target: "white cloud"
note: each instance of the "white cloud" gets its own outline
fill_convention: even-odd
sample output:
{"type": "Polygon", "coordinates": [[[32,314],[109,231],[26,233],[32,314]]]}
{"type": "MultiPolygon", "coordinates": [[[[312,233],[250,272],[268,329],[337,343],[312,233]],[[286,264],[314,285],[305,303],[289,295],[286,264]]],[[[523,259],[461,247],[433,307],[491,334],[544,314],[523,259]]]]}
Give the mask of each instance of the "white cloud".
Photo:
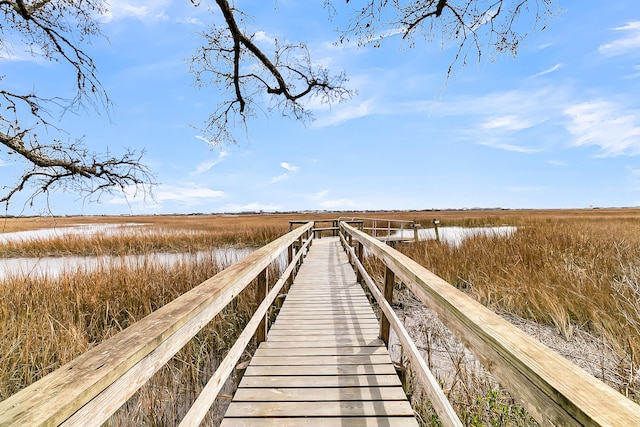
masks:
{"type": "Polygon", "coordinates": [[[534,75],[533,77],[537,77],[552,73],[553,72],[563,67],[564,65],[561,63],[559,63],[550,68],[542,71],[534,75]]]}
{"type": "Polygon", "coordinates": [[[103,15],[103,19],[107,22],[117,19],[129,18],[140,19],[166,19],[166,9],[171,5],[171,0],[140,0],[135,2],[128,0],[108,0],[107,5],[108,11],[103,15]]]}
{"type": "Polygon", "coordinates": [[[510,151],[528,154],[538,152],[541,150],[540,149],[534,148],[524,147],[512,144],[490,141],[482,141],[478,143],[481,145],[488,146],[494,148],[501,149],[506,151],[510,151]]]}
{"type": "Polygon", "coordinates": [[[271,45],[275,45],[277,41],[273,38],[267,35],[266,32],[262,31],[258,31],[254,34],[253,38],[253,42],[260,42],[265,43],[271,45]]]}
{"type": "Polygon", "coordinates": [[[271,178],[270,183],[271,184],[277,183],[278,182],[289,178],[289,177],[288,173],[284,173],[282,174],[271,178]]]}
{"type": "Polygon", "coordinates": [[[243,205],[239,204],[228,204],[222,209],[227,212],[244,212],[251,211],[249,212],[264,211],[271,211],[278,210],[280,206],[273,204],[268,204],[257,202],[251,202],[243,205]]]}
{"type": "Polygon", "coordinates": [[[283,162],[279,165],[283,168],[291,172],[295,172],[299,170],[299,167],[286,162],[283,162]]]}
{"type": "Polygon", "coordinates": [[[200,140],[208,144],[209,145],[216,146],[221,145],[216,141],[207,139],[205,136],[201,135],[195,135],[195,138],[200,140]]]}
{"type": "Polygon", "coordinates": [[[320,118],[312,122],[312,126],[317,128],[337,125],[353,119],[364,117],[370,115],[373,111],[371,103],[369,101],[365,101],[358,104],[347,104],[341,105],[332,110],[331,114],[320,118]]]}
{"type": "Polygon", "coordinates": [[[637,65],[632,68],[636,71],[633,73],[625,76],[626,79],[633,79],[640,78],[640,66],[637,65]]]}
{"type": "Polygon", "coordinates": [[[219,190],[214,190],[204,187],[192,188],[188,188],[173,186],[164,186],[155,192],[155,199],[159,202],[171,201],[185,203],[189,204],[199,200],[205,200],[218,199],[226,196],[226,192],[219,190]]]}
{"type": "Polygon", "coordinates": [[[608,43],[599,46],[599,52],[604,55],[611,56],[623,55],[627,53],[636,52],[640,47],[640,21],[632,21],[623,26],[614,28],[615,31],[619,31],[625,33],[622,37],[608,43]]]}
{"type": "Polygon", "coordinates": [[[522,119],[515,115],[508,115],[494,118],[482,124],[481,127],[484,129],[498,129],[515,131],[524,129],[532,127],[534,125],[526,119],[522,119]]]}
{"type": "Polygon", "coordinates": [[[341,209],[349,209],[355,207],[355,203],[351,200],[344,198],[339,199],[320,201],[319,205],[321,208],[330,210],[341,209]]]}
{"type": "Polygon", "coordinates": [[[573,146],[596,146],[600,148],[599,157],[611,157],[621,155],[635,155],[640,154],[640,113],[632,110],[626,111],[618,105],[612,102],[604,100],[598,100],[571,105],[563,112],[570,120],[567,126],[568,131],[574,136],[573,146]]]}
{"type": "Polygon", "coordinates": [[[562,161],[555,159],[551,159],[552,160],[548,160],[547,164],[548,162],[549,165],[561,167],[562,166],[566,166],[566,163],[562,161]]]}
{"type": "Polygon", "coordinates": [[[202,205],[201,204],[226,197],[227,195],[224,191],[190,185],[179,186],[167,185],[159,185],[153,189],[153,193],[151,198],[139,191],[133,185],[125,189],[123,197],[116,197],[108,201],[109,204],[118,204],[145,203],[149,202],[153,205],[158,205],[170,202],[188,206],[202,205]]]}
{"type": "Polygon", "coordinates": [[[220,163],[223,159],[229,155],[227,151],[221,150],[219,153],[218,158],[214,160],[202,162],[197,165],[195,169],[189,176],[199,175],[208,172],[211,168],[220,163]]]}

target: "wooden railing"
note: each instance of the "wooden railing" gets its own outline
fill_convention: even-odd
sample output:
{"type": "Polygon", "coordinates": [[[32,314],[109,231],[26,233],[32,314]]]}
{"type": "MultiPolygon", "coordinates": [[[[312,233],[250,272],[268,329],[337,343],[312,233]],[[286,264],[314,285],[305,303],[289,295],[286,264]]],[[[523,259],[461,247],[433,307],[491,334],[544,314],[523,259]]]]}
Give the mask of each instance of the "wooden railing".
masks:
{"type": "Polygon", "coordinates": [[[606,426],[640,426],[640,406],[633,402],[543,345],[406,256],[369,235],[354,228],[345,223],[340,223],[341,238],[346,246],[357,269],[358,275],[368,286],[379,303],[386,319],[381,327],[381,336],[388,334],[389,325],[393,327],[418,374],[430,395],[434,407],[445,425],[457,425],[457,419],[446,402],[442,400],[441,390],[422,366],[424,362],[386,301],[391,301],[395,277],[399,278],[416,297],[436,313],[442,322],[468,347],[483,364],[512,395],[519,400],[534,418],[544,426],[606,426]],[[379,291],[362,266],[362,259],[365,247],[369,254],[380,259],[387,266],[383,293],[379,291]]]}
{"type": "MultiPolygon", "coordinates": [[[[257,279],[259,306],[246,327],[182,421],[180,426],[198,426],[253,337],[259,342],[265,339],[267,331],[266,315],[278,295],[292,279],[314,237],[315,223],[306,223],[260,249],[57,370],[0,403],[0,425],[100,425],[131,397],[139,388],[245,288],[257,279]],[[286,252],[289,266],[269,291],[266,273],[267,267],[286,252]]],[[[340,237],[361,282],[367,285],[382,310],[380,337],[388,344],[390,328],[395,331],[412,366],[444,426],[462,425],[422,357],[388,302],[392,300],[394,283],[397,277],[425,304],[437,313],[442,322],[454,333],[543,426],[611,425],[630,426],[640,425],[640,407],[516,328],[409,258],[371,236],[341,220],[340,237]],[[379,258],[386,266],[384,286],[381,291],[362,266],[365,249],[369,255],[379,258]]]]}
{"type": "Polygon", "coordinates": [[[363,225],[359,229],[382,241],[389,242],[407,240],[418,240],[418,232],[420,225],[411,220],[405,220],[378,218],[352,217],[340,217],[340,221],[344,221],[349,224],[353,222],[361,223],[363,225]]]}
{"type": "MultiPolygon", "coordinates": [[[[379,218],[349,217],[341,217],[337,219],[328,219],[314,220],[314,236],[319,239],[324,234],[332,236],[337,236],[340,230],[339,223],[344,222],[357,228],[371,235],[379,240],[388,242],[414,240],[418,240],[418,232],[420,225],[411,220],[403,220],[379,218]]],[[[305,224],[307,220],[289,220],[290,230],[293,230],[296,225],[305,224]]]]}
{"type": "Polygon", "coordinates": [[[243,290],[256,279],[258,287],[257,298],[261,303],[247,326],[183,420],[180,426],[198,426],[227,378],[237,363],[244,349],[255,334],[258,341],[264,340],[267,326],[266,317],[269,308],[285,284],[290,281],[313,237],[311,232],[314,224],[310,222],[257,250],[238,263],[228,268],[60,368],[0,403],[0,425],[40,426],[59,425],[101,425],[141,387],[157,371],[243,290]],[[286,251],[288,255],[288,268],[268,293],[266,269],[286,251]]]}

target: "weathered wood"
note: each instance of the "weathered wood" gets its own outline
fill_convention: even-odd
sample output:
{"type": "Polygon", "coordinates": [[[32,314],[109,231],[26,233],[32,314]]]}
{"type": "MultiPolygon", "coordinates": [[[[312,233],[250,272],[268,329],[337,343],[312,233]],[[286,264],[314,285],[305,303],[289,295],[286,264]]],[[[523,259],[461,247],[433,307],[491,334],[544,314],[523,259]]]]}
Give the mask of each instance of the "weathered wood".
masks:
{"type": "MultiPolygon", "coordinates": [[[[321,365],[279,366],[254,366],[250,365],[245,372],[245,376],[249,377],[256,376],[308,376],[341,376],[345,377],[355,375],[384,375],[397,376],[394,366],[390,364],[384,364],[382,365],[331,365],[327,366],[321,365]]],[[[315,382],[309,382],[306,386],[318,387],[315,382]]],[[[400,381],[392,383],[394,385],[400,385],[400,381]]]]}
{"type": "Polygon", "coordinates": [[[346,326],[336,327],[327,327],[323,329],[310,331],[309,329],[284,329],[280,328],[272,330],[270,334],[271,339],[277,336],[296,336],[300,335],[309,336],[316,339],[324,335],[328,335],[332,336],[339,335],[365,335],[369,334],[372,335],[378,333],[377,324],[376,327],[350,327],[346,326]]]}
{"type": "MultiPolygon", "coordinates": [[[[251,339],[260,329],[264,327],[264,322],[269,309],[295,269],[296,261],[302,256],[299,252],[285,270],[283,274],[275,284],[272,290],[265,296],[247,325],[203,389],[194,402],[181,422],[179,427],[196,427],[200,425],[231,372],[235,368],[251,339]]],[[[263,270],[264,278],[266,280],[266,270],[263,270]]],[[[266,288],[266,282],[263,286],[266,288]]],[[[306,244],[310,244],[309,240],[306,244]]]]}
{"type": "Polygon", "coordinates": [[[496,377],[524,406],[542,425],[618,425],[623,426],[640,425],[640,406],[636,404],[575,365],[566,360],[458,290],[408,257],[346,224],[342,224],[343,229],[357,241],[365,245],[370,252],[382,260],[422,302],[435,311],[446,326],[457,335],[496,377]]]}
{"type": "Polygon", "coordinates": [[[250,362],[225,417],[225,426],[234,418],[242,419],[245,426],[252,424],[247,420],[260,420],[264,417],[277,422],[303,416],[313,420],[331,417],[340,421],[342,425],[353,425],[353,421],[359,418],[369,424],[377,416],[376,425],[394,426],[395,420],[402,418],[402,425],[417,425],[386,348],[378,337],[379,325],[361,286],[356,283],[354,272],[336,238],[328,238],[316,243],[298,274],[275,322],[270,329],[267,340],[260,345],[250,362]]]}
{"type": "Polygon", "coordinates": [[[387,353],[380,355],[366,355],[312,356],[268,357],[270,356],[260,357],[253,357],[251,361],[251,365],[280,366],[313,365],[340,365],[353,364],[357,365],[378,364],[390,363],[390,359],[387,353]]]}
{"type": "MultiPolygon", "coordinates": [[[[113,384],[152,352],[152,358],[169,359],[173,354],[158,355],[154,351],[165,341],[196,317],[201,328],[222,309],[264,269],[282,253],[294,241],[312,227],[310,223],[278,239],[249,255],[243,260],[204,282],[120,333],[102,343],[40,380],[0,403],[0,425],[56,425],[61,423],[113,384]],[[206,310],[207,316],[198,317],[206,310]]],[[[136,390],[123,385],[110,388],[113,406],[120,407],[136,390]]],[[[148,379],[153,374],[156,364],[151,363],[152,369],[145,368],[140,370],[148,379]]],[[[185,343],[194,336],[190,333],[178,339],[185,343]]],[[[92,421],[98,424],[104,421],[95,416],[92,421]]]]}
{"type": "Polygon", "coordinates": [[[344,387],[322,388],[306,388],[242,388],[237,391],[233,398],[234,402],[311,402],[334,401],[379,401],[408,400],[401,387],[344,387]]]}
{"type": "MultiPolygon", "coordinates": [[[[366,335],[354,334],[345,334],[338,336],[334,336],[335,345],[356,343],[360,345],[365,345],[369,342],[378,338],[378,332],[376,329],[375,333],[366,335]]],[[[312,343],[318,340],[318,337],[306,335],[277,335],[268,337],[270,341],[277,341],[296,342],[300,343],[305,342],[312,343]]]]}
{"type": "Polygon", "coordinates": [[[383,355],[387,353],[384,348],[376,347],[332,347],[282,348],[265,348],[262,346],[256,350],[254,357],[280,357],[303,356],[333,356],[356,355],[383,355]]]}
{"type": "MultiPolygon", "coordinates": [[[[424,387],[431,404],[438,415],[443,426],[450,427],[462,427],[462,423],[455,412],[440,386],[438,382],[429,369],[426,362],[420,353],[401,322],[390,305],[391,297],[382,293],[359,261],[356,261],[356,268],[361,272],[361,276],[379,305],[383,313],[383,319],[386,319],[388,326],[392,327],[404,349],[406,355],[411,363],[413,373],[417,378],[419,383],[424,387]]],[[[388,329],[385,344],[388,348],[388,329]]],[[[385,292],[388,284],[393,285],[393,282],[385,284],[385,292]]],[[[386,277],[393,276],[389,273],[386,277]]]]}
{"type": "MultiPolygon", "coordinates": [[[[260,305],[265,299],[268,293],[268,271],[269,270],[265,269],[258,274],[257,278],[255,298],[256,300],[256,305],[260,305]]],[[[257,328],[256,333],[256,341],[258,344],[266,340],[267,333],[268,327],[268,321],[267,314],[266,311],[260,323],[257,328]]]]}
{"type": "Polygon", "coordinates": [[[224,417],[277,417],[285,416],[289,417],[302,416],[312,417],[316,416],[335,417],[372,416],[384,416],[388,417],[401,416],[413,416],[413,411],[408,401],[392,401],[359,401],[317,402],[280,402],[276,405],[272,402],[238,402],[232,401],[224,417]]]}
{"type": "Polygon", "coordinates": [[[326,417],[306,418],[231,418],[223,420],[221,427],[298,427],[302,426],[307,427],[343,427],[347,426],[368,427],[416,427],[417,423],[414,417],[380,417],[350,417],[348,421],[342,418],[330,418],[326,417]]]}
{"type": "Polygon", "coordinates": [[[376,336],[369,339],[363,339],[362,337],[354,339],[348,338],[339,340],[335,337],[326,337],[312,341],[290,341],[282,340],[280,341],[272,340],[262,343],[261,348],[290,348],[295,346],[299,348],[312,347],[336,347],[334,348],[349,347],[384,346],[384,343],[376,336]]]}
{"type": "Polygon", "coordinates": [[[350,329],[357,328],[361,329],[365,328],[370,329],[374,329],[378,327],[378,321],[375,319],[367,319],[363,320],[359,319],[349,319],[341,321],[338,321],[334,319],[324,319],[320,318],[315,322],[310,324],[308,323],[303,323],[298,319],[280,320],[272,325],[272,330],[289,329],[306,330],[312,332],[318,330],[329,329],[333,330],[342,329],[350,329]]]}
{"type": "MultiPolygon", "coordinates": [[[[384,289],[382,294],[385,301],[391,303],[393,299],[393,292],[395,281],[395,276],[394,272],[390,268],[386,267],[385,276],[384,289]]],[[[389,341],[389,329],[390,325],[387,316],[382,316],[380,323],[380,338],[384,341],[386,346],[388,347],[389,341]]],[[[359,270],[361,274],[363,272],[359,270]]]]}
{"type": "Polygon", "coordinates": [[[400,380],[394,371],[394,374],[388,375],[362,375],[340,376],[298,376],[294,377],[282,376],[247,376],[246,372],[241,382],[239,387],[305,387],[312,384],[316,387],[349,387],[372,386],[401,386],[400,380]]]}

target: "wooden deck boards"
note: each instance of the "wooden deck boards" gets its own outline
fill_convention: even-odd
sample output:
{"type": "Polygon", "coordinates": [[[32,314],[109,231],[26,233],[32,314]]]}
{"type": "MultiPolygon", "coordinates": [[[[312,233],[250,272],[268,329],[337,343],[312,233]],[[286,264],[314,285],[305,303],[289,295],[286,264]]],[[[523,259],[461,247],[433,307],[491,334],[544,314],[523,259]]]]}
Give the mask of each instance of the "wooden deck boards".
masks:
{"type": "Polygon", "coordinates": [[[363,426],[413,427],[418,426],[384,344],[378,337],[379,325],[371,307],[349,264],[337,238],[323,238],[314,242],[282,306],[280,313],[268,334],[267,341],[261,344],[251,361],[225,416],[222,427],[258,426],[341,426],[363,426]]]}

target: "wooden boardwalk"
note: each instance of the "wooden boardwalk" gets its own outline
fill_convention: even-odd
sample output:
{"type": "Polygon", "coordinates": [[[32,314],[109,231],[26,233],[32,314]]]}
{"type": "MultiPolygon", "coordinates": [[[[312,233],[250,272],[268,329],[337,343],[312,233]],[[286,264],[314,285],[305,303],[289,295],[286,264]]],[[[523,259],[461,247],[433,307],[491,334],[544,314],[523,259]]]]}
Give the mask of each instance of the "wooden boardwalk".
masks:
{"type": "Polygon", "coordinates": [[[337,238],[330,237],[315,240],[265,341],[258,348],[225,415],[222,427],[255,426],[302,426],[306,427],[359,426],[373,426],[401,427],[418,425],[400,383],[383,342],[378,338],[379,330],[378,322],[337,238]]]}

